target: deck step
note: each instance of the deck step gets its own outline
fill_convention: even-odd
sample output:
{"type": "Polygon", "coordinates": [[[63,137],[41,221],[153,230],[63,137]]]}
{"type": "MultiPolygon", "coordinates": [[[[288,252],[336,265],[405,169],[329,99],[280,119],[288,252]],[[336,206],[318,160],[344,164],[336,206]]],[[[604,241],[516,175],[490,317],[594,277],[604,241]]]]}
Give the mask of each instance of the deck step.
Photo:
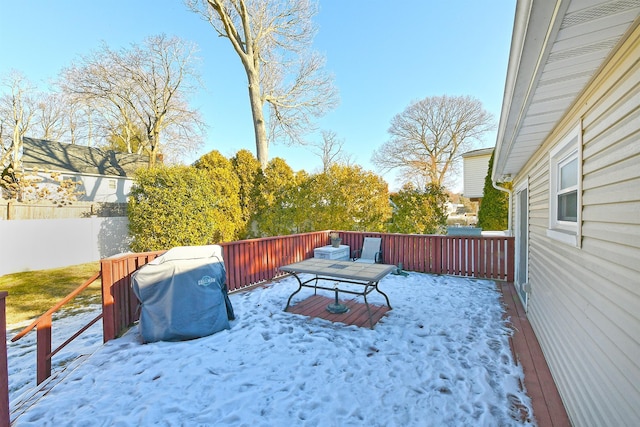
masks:
{"type": "Polygon", "coordinates": [[[52,375],[40,384],[20,396],[19,401],[14,404],[11,411],[10,416],[11,423],[13,423],[22,415],[43,397],[48,394],[50,390],[65,379],[66,377],[81,365],[89,356],[89,354],[85,354],[77,357],[67,364],[61,369],[52,373],[52,375]]]}

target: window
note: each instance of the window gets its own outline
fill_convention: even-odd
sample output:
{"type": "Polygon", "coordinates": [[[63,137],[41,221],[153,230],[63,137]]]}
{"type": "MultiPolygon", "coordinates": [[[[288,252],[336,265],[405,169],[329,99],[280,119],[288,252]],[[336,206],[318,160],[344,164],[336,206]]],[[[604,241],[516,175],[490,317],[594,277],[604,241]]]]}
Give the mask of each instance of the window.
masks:
{"type": "Polygon", "coordinates": [[[116,181],[115,179],[112,179],[108,180],[108,188],[112,190],[115,190],[116,188],[116,181]]]}
{"type": "Polygon", "coordinates": [[[578,161],[576,152],[571,157],[562,162],[558,167],[558,174],[557,207],[557,221],[577,222],[577,165],[578,161]]]}
{"type": "Polygon", "coordinates": [[[550,180],[549,223],[548,236],[575,246],[579,246],[580,238],[581,184],[581,126],[577,126],[550,151],[549,176],[550,180]]]}

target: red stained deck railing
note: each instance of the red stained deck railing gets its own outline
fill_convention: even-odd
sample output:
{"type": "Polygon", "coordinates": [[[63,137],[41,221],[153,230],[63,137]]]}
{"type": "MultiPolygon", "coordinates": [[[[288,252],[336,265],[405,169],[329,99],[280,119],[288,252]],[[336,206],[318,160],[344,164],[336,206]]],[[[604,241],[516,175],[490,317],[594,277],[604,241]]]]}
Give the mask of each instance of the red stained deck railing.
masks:
{"type": "Polygon", "coordinates": [[[0,427],[6,427],[10,426],[9,408],[8,368],[6,337],[6,299],[8,292],[4,291],[0,291],[0,338],[5,345],[0,346],[0,427]]]}
{"type": "Polygon", "coordinates": [[[66,304],[71,301],[100,277],[100,273],[99,271],[55,305],[12,338],[12,342],[18,341],[28,333],[35,328],[37,333],[36,350],[37,365],[36,374],[37,384],[41,383],[51,375],[51,358],[58,352],[95,323],[100,320],[103,314],[100,314],[93,319],[56,348],[52,351],[52,322],[53,314],[59,310],[66,304]]]}
{"type": "MultiPolygon", "coordinates": [[[[281,266],[312,257],[314,248],[329,244],[329,231],[317,232],[221,243],[227,276],[227,288],[232,292],[285,275],[277,269],[281,266]]],[[[103,288],[103,338],[105,343],[120,334],[138,319],[138,301],[131,288],[131,276],[134,271],[163,253],[163,251],[134,254],[126,254],[101,260],[103,288]]]]}
{"type": "MultiPolygon", "coordinates": [[[[499,280],[513,281],[514,267],[513,256],[515,240],[511,237],[454,236],[428,235],[406,235],[383,233],[351,232],[339,232],[343,244],[350,246],[352,252],[361,248],[365,237],[380,237],[384,263],[397,265],[401,263],[404,270],[438,274],[447,274],[499,280]]],[[[330,243],[329,231],[317,232],[222,243],[227,274],[227,287],[232,292],[285,275],[277,269],[281,266],[313,257],[313,249],[330,243]]],[[[131,289],[131,274],[136,270],[162,253],[158,251],[138,254],[127,254],[102,260],[104,342],[113,339],[137,320],[137,299],[131,289]]]]}
{"type": "Polygon", "coordinates": [[[154,252],[134,253],[111,257],[101,260],[102,287],[103,341],[106,342],[116,337],[123,329],[122,325],[129,325],[137,320],[136,311],[138,301],[131,289],[131,277],[134,272],[166,251],[156,251],[154,252]]]}
{"type": "Polygon", "coordinates": [[[503,236],[455,236],[433,235],[412,235],[381,233],[357,232],[339,232],[343,245],[349,245],[352,251],[362,248],[364,237],[381,237],[383,263],[396,265],[401,264],[403,269],[411,271],[438,274],[446,274],[500,280],[513,281],[514,275],[514,238],[503,236]]]}
{"type": "Polygon", "coordinates": [[[329,244],[329,231],[317,232],[265,238],[222,243],[225,265],[227,272],[227,284],[229,291],[239,290],[263,282],[268,281],[285,274],[277,270],[281,266],[313,257],[315,248],[329,244]]]}
{"type": "MultiPolygon", "coordinates": [[[[380,237],[384,264],[402,265],[403,270],[437,274],[446,274],[498,280],[514,281],[514,238],[499,236],[492,237],[472,236],[411,235],[359,232],[339,232],[343,244],[349,245],[352,253],[361,249],[365,237],[380,237]]],[[[22,336],[34,327],[38,329],[37,376],[38,384],[50,375],[51,358],[60,348],[51,353],[51,314],[87,287],[96,277],[101,276],[103,308],[101,315],[75,334],[60,347],[66,345],[102,316],[103,322],[103,338],[104,343],[118,336],[138,319],[138,301],[131,288],[131,274],[166,251],[125,254],[101,260],[101,272],[82,285],[23,331],[22,336]]],[[[229,291],[236,291],[286,275],[278,270],[281,266],[313,257],[314,249],[330,244],[329,231],[317,232],[222,243],[229,291]]],[[[6,363],[6,345],[0,352],[0,426],[9,425],[8,378],[6,363]]],[[[4,310],[6,292],[0,292],[0,328],[5,323],[4,331],[6,340],[6,320],[4,310]]]]}

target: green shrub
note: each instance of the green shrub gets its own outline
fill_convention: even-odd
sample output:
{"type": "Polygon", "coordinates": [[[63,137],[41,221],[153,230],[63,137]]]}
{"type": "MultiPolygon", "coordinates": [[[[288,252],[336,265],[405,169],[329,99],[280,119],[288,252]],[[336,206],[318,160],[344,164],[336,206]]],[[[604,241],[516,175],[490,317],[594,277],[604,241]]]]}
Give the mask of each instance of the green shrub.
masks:
{"type": "MultiPolygon", "coordinates": [[[[135,252],[168,249],[174,246],[211,244],[233,239],[235,235],[235,225],[224,210],[218,207],[227,202],[220,196],[221,192],[213,184],[208,170],[184,166],[173,166],[139,170],[136,174],[135,183],[132,189],[128,204],[129,232],[132,237],[131,249],[135,252]]],[[[218,185],[225,185],[225,182],[218,182],[218,185]]]]}
{"type": "Polygon", "coordinates": [[[239,183],[239,192],[238,192],[241,215],[240,225],[238,231],[238,238],[243,239],[249,237],[251,229],[252,221],[256,215],[257,211],[257,204],[260,197],[260,188],[261,184],[264,180],[260,162],[246,149],[242,149],[237,152],[235,156],[231,159],[231,164],[239,183]]]}
{"type": "Polygon", "coordinates": [[[387,227],[389,232],[395,233],[414,234],[436,234],[442,231],[446,225],[447,217],[445,205],[448,199],[443,187],[433,184],[428,184],[423,191],[417,189],[414,185],[409,183],[404,186],[399,192],[391,195],[391,200],[394,205],[394,211],[390,222],[387,227]]]}
{"type": "Polygon", "coordinates": [[[370,231],[382,232],[391,215],[391,207],[389,201],[388,185],[381,177],[357,165],[335,164],[329,167],[326,172],[322,172],[311,177],[307,185],[306,198],[308,205],[305,210],[311,213],[306,215],[312,225],[312,230],[334,229],[339,230],[370,231]]]}
{"type": "MultiPolygon", "coordinates": [[[[482,201],[478,213],[478,222],[477,226],[482,228],[484,231],[491,230],[501,231],[508,229],[508,220],[509,198],[508,193],[497,189],[493,187],[491,179],[495,150],[489,161],[487,177],[486,175],[482,201]]],[[[500,186],[510,189],[512,183],[499,183],[500,186]]]]}

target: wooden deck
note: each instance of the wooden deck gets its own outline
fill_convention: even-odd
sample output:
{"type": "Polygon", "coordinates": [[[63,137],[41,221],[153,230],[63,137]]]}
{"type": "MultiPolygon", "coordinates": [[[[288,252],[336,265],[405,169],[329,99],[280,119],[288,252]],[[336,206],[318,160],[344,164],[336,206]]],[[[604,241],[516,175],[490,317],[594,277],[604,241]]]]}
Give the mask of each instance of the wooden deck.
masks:
{"type": "Polygon", "coordinates": [[[571,426],[569,419],[538,341],[528,320],[524,309],[517,294],[512,282],[496,282],[502,293],[507,317],[515,331],[511,340],[511,347],[516,361],[522,366],[525,376],[525,386],[528,394],[532,400],[534,415],[539,427],[548,427],[571,426]]]}
{"type": "MultiPolygon", "coordinates": [[[[346,300],[340,299],[340,303],[346,305],[349,309],[346,313],[338,314],[334,314],[327,311],[327,306],[335,302],[335,299],[319,295],[312,295],[312,296],[289,307],[288,312],[299,314],[311,317],[321,318],[332,322],[341,323],[348,325],[355,325],[359,327],[370,327],[369,315],[365,304],[353,299],[346,300]]],[[[385,306],[380,306],[369,304],[371,315],[371,320],[374,326],[390,309],[385,306]]]]}
{"type": "MultiPolygon", "coordinates": [[[[515,360],[522,366],[525,376],[524,384],[532,402],[535,417],[539,427],[550,427],[571,426],[570,422],[537,339],[534,334],[523,307],[516,293],[513,283],[507,282],[496,282],[502,293],[506,315],[515,331],[510,341],[511,347],[515,360]]],[[[342,314],[333,314],[327,311],[326,306],[336,301],[331,298],[319,295],[314,295],[289,307],[288,312],[325,319],[333,322],[362,327],[369,327],[369,318],[365,304],[352,299],[339,301],[349,307],[349,312],[342,314]]],[[[374,326],[390,309],[385,306],[370,305],[374,326]]]]}

